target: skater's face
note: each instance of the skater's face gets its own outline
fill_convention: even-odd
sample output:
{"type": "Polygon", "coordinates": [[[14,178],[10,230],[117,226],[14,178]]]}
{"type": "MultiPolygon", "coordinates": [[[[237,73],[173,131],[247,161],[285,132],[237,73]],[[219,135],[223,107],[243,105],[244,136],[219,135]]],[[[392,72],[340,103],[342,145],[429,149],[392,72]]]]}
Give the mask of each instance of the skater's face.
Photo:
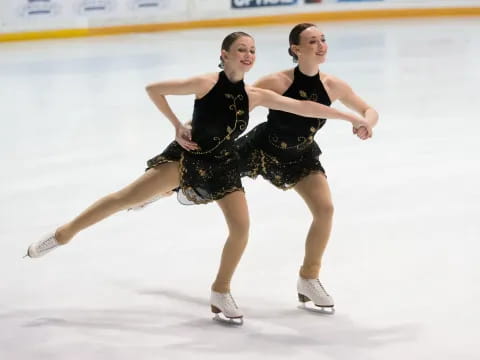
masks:
{"type": "Polygon", "coordinates": [[[249,71],[253,67],[256,57],[255,43],[252,37],[246,36],[241,36],[232,43],[228,50],[223,48],[221,56],[225,67],[230,69],[245,72],[249,71]]]}
{"type": "Polygon", "coordinates": [[[325,37],[324,33],[320,31],[317,27],[313,26],[307,28],[301,32],[300,36],[300,40],[298,45],[294,44],[291,45],[291,51],[295,53],[298,58],[298,62],[306,61],[310,62],[314,61],[320,64],[325,61],[328,48],[325,37]]]}

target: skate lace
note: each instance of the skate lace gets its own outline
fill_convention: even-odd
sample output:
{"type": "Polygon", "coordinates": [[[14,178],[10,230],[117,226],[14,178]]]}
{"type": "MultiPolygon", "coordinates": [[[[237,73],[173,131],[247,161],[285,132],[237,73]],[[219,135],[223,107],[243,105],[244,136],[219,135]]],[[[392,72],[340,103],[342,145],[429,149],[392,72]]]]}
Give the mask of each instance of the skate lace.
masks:
{"type": "Polygon", "coordinates": [[[39,244],[37,249],[39,250],[37,251],[45,251],[50,249],[56,246],[55,236],[53,235],[44,241],[39,244]]]}
{"type": "Polygon", "coordinates": [[[235,301],[233,297],[229,292],[227,296],[227,301],[232,305],[233,305],[234,308],[238,309],[238,306],[235,301]]]}
{"type": "Polygon", "coordinates": [[[323,286],[319,279],[316,279],[315,281],[315,285],[318,285],[325,294],[329,296],[329,295],[323,286]]]}

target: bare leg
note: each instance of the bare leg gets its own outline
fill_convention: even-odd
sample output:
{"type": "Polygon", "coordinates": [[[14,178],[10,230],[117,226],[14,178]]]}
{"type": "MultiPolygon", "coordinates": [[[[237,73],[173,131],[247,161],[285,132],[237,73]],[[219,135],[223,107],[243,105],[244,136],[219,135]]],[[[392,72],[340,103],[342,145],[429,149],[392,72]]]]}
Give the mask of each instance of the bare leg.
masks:
{"type": "Polygon", "coordinates": [[[224,214],[229,230],[229,234],[223,250],[220,266],[216,279],[212,286],[212,290],[221,293],[226,293],[230,291],[230,282],[246,246],[248,240],[249,230],[249,217],[247,204],[244,192],[240,191],[236,191],[227,195],[222,199],[217,201],[224,214]]]}
{"type": "Polygon", "coordinates": [[[303,265],[300,270],[300,276],[305,279],[317,279],[319,275],[321,264],[321,260],[329,239],[332,225],[333,213],[333,206],[330,191],[326,177],[321,173],[314,173],[304,178],[295,186],[295,190],[300,194],[308,206],[313,216],[313,220],[306,239],[305,248],[305,255],[303,265]]]}
{"type": "Polygon", "coordinates": [[[160,193],[165,193],[174,188],[178,187],[180,179],[179,176],[179,164],[175,162],[163,164],[149,170],[132,183],[119,191],[110,194],[100,199],[94,203],[73,220],[59,227],[56,232],[55,237],[60,244],[64,244],[68,242],[80,231],[100,221],[117,212],[128,208],[136,204],[141,203],[160,193]]]}

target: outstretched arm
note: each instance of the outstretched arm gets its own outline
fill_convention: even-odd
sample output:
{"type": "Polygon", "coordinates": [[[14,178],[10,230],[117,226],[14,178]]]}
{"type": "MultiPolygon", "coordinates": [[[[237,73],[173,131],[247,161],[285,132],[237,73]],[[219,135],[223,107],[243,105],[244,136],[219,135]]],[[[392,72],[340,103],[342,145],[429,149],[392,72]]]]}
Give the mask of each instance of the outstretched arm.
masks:
{"type": "Polygon", "coordinates": [[[186,79],[165,81],[151,84],[146,87],[146,90],[150,98],[163,115],[171,122],[175,129],[176,134],[175,139],[182,147],[188,150],[193,150],[198,147],[195,143],[191,141],[191,130],[184,126],[172,110],[166,99],[166,95],[188,95],[195,94],[197,98],[202,96],[208,92],[210,85],[213,86],[215,82],[210,76],[206,75],[186,79]]]}
{"type": "Polygon", "coordinates": [[[345,120],[351,123],[355,128],[366,127],[367,129],[371,129],[370,125],[362,118],[360,116],[335,109],[316,102],[305,100],[297,100],[280,95],[270,90],[252,87],[247,89],[252,108],[258,106],[264,106],[271,109],[284,111],[307,117],[316,117],[321,118],[345,120]]]}

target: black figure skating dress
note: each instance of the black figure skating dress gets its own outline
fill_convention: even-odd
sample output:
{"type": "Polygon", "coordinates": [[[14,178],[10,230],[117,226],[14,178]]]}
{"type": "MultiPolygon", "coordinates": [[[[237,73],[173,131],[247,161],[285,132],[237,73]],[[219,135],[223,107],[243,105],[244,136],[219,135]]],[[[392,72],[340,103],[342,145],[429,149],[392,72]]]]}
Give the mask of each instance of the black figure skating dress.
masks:
{"type": "Polygon", "coordinates": [[[249,114],[248,98],[243,80],[232,84],[222,70],[216,84],[204,97],[195,100],[192,121],[192,140],[198,144],[199,150],[186,151],[174,140],[162,153],[147,161],[147,170],[167,162],[178,161],[180,165],[180,185],[178,189],[178,200],[183,204],[199,204],[221,199],[227,194],[239,190],[243,190],[239,169],[239,158],[235,140],[246,128],[248,124],[249,114]]]}
{"type": "MultiPolygon", "coordinates": [[[[238,139],[236,143],[239,150],[241,175],[255,178],[260,175],[277,187],[285,190],[294,186],[304,177],[313,172],[325,172],[319,160],[321,151],[314,139],[315,134],[326,123],[325,119],[304,117],[282,111],[270,110],[267,122],[261,123],[245,135],[238,139]]],[[[294,81],[283,95],[294,99],[315,101],[328,106],[332,103],[318,75],[310,76],[304,75],[296,66],[294,70],[294,81]]]]}

